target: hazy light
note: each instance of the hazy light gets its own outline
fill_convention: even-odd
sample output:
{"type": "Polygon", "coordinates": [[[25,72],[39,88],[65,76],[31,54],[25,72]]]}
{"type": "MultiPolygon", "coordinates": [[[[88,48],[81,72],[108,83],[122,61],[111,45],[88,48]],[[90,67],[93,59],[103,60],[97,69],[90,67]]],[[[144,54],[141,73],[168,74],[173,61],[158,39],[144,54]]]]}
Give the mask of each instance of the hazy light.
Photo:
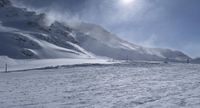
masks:
{"type": "Polygon", "coordinates": [[[136,0],[120,0],[120,2],[121,4],[127,6],[125,5],[130,5],[136,0]]]}

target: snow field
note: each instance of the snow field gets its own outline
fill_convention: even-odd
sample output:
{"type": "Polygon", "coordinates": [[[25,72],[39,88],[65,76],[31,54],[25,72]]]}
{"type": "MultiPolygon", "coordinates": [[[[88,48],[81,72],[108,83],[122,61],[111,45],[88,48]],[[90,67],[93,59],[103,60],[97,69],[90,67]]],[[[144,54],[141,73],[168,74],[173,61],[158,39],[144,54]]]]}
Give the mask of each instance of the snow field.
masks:
{"type": "Polygon", "coordinates": [[[144,65],[125,65],[103,66],[90,66],[84,67],[84,66],[68,68],[64,68],[41,70],[36,70],[21,72],[4,73],[0,73],[0,107],[3,108],[200,108],[200,65],[176,64],[146,64],[144,65]]]}

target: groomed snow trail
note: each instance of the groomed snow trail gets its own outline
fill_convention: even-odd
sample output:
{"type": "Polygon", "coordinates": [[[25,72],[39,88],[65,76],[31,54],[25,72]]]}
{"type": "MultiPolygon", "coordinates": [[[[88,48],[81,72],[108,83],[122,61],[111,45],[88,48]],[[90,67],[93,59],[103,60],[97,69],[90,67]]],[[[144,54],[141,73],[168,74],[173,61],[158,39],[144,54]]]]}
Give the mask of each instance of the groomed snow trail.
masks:
{"type": "Polygon", "coordinates": [[[23,72],[4,73],[0,73],[0,108],[200,108],[200,65],[180,64],[170,64],[166,65],[162,64],[143,64],[141,65],[133,65],[99,66],[95,66],[63,68],[56,69],[27,71],[23,72]]]}

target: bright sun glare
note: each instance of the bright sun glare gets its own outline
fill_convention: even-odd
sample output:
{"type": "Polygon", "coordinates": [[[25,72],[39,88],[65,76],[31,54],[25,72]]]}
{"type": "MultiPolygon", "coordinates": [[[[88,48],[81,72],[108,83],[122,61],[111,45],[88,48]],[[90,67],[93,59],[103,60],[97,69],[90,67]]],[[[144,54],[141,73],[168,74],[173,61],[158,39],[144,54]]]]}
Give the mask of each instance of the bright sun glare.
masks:
{"type": "Polygon", "coordinates": [[[121,4],[125,5],[129,5],[133,3],[135,0],[120,0],[121,4]]]}

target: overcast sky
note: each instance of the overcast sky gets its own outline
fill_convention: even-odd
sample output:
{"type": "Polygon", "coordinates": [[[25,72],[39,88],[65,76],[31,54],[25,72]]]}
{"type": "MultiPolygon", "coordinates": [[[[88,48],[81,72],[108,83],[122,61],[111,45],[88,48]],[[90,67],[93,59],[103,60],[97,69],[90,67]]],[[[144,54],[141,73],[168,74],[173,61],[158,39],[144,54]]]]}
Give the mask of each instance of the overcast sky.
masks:
{"type": "Polygon", "coordinates": [[[129,41],[143,46],[152,47],[156,47],[176,49],[180,50],[193,57],[200,56],[200,0],[131,0],[70,0],[13,0],[20,4],[24,4],[30,8],[40,9],[46,12],[53,11],[56,17],[61,16],[67,20],[80,20],[98,24],[104,27],[108,30],[116,34],[124,39],[129,41]]]}

